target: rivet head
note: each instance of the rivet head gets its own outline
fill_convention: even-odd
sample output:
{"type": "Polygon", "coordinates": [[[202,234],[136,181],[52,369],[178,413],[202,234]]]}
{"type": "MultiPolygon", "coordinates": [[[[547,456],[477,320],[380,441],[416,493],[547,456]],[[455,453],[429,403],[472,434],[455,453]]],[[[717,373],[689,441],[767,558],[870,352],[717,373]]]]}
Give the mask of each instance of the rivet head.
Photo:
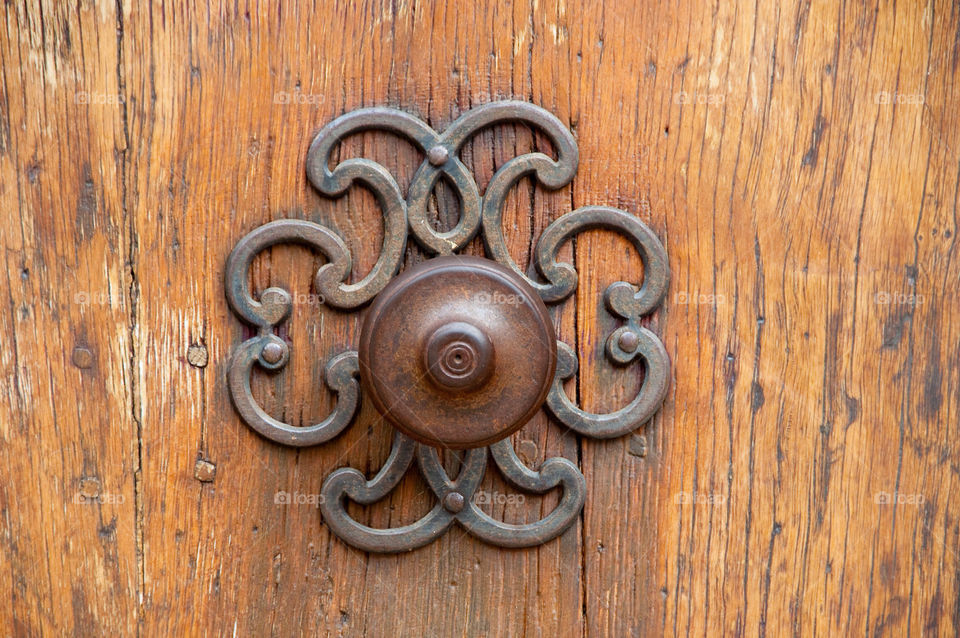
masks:
{"type": "Polygon", "coordinates": [[[621,333],[618,342],[619,347],[625,352],[631,353],[635,351],[639,344],[639,338],[637,333],[628,330],[621,333]]]}
{"type": "Polygon", "coordinates": [[[429,149],[427,156],[430,163],[435,166],[440,166],[446,163],[449,158],[449,151],[444,147],[440,145],[436,145],[429,149]]]}
{"type": "Polygon", "coordinates": [[[187,353],[187,359],[190,365],[195,367],[202,368],[206,367],[208,360],[208,351],[204,344],[194,344],[189,347],[187,353]]]}
{"type": "Polygon", "coordinates": [[[209,461],[204,459],[198,459],[195,464],[194,473],[195,479],[201,482],[211,482],[215,479],[216,471],[216,465],[209,461]]]}
{"type": "Polygon", "coordinates": [[[444,496],[443,503],[444,508],[453,513],[458,513],[463,509],[465,502],[463,495],[458,492],[453,491],[448,493],[444,496]]]}
{"type": "Polygon", "coordinates": [[[284,352],[282,344],[272,341],[263,346],[262,357],[267,363],[274,364],[278,363],[282,360],[284,352]]]}
{"type": "Polygon", "coordinates": [[[90,368],[93,364],[93,354],[90,349],[83,346],[76,346],[72,353],[72,362],[77,368],[84,369],[90,368]]]}
{"type": "Polygon", "coordinates": [[[645,457],[647,454],[647,446],[646,439],[643,435],[634,434],[629,441],[628,448],[628,453],[634,456],[641,457],[645,457]]]}
{"type": "Polygon", "coordinates": [[[80,480],[80,493],[84,498],[91,499],[97,498],[100,494],[101,485],[99,479],[95,477],[85,477],[80,480]]]}

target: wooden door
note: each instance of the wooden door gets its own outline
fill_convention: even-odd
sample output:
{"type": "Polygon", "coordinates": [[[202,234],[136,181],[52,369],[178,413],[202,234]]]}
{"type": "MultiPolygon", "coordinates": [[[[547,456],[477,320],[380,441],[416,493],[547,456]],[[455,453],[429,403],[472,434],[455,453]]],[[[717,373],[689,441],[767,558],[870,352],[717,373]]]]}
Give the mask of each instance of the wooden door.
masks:
{"type": "MultiPolygon", "coordinates": [[[[457,636],[956,635],[960,629],[960,311],[956,239],[960,185],[960,13],[951,2],[508,2],[150,3],[6,2],[0,32],[0,188],[3,277],[0,292],[0,634],[457,636]],[[513,438],[533,467],[551,455],[572,459],[586,475],[587,495],[582,517],[561,537],[536,548],[503,551],[455,529],[425,548],[399,556],[353,550],[329,532],[313,502],[277,504],[278,492],[315,495],[331,470],[348,465],[372,475],[388,453],[391,430],[366,401],[355,424],[330,444],[298,451],[265,441],[244,425],[231,406],[225,376],[231,350],[250,333],[226,306],[223,289],[224,260],[241,236],[270,220],[291,217],[327,224],[345,238],[360,276],[373,266],[384,234],[380,211],[362,188],[332,201],[307,183],[303,164],[312,135],[337,116],[363,106],[393,106],[442,128],[472,106],[510,98],[544,106],[573,131],[580,148],[580,170],[571,185],[551,193],[525,180],[508,201],[504,220],[512,256],[525,267],[535,239],[551,220],[577,206],[619,206],[648,224],[666,246],[672,277],[666,301],[650,321],[672,358],[672,383],[661,412],[632,435],[605,441],[580,439],[540,413],[513,438]]],[[[300,347],[279,377],[257,376],[254,390],[270,413],[304,425],[326,414],[333,400],[320,381],[326,356],[357,343],[360,317],[310,302],[311,274],[322,261],[304,249],[281,247],[257,258],[253,286],[281,285],[303,295],[283,336],[300,347]]],[[[589,410],[617,409],[636,392],[640,372],[610,367],[602,355],[603,339],[617,324],[597,300],[612,280],[639,278],[640,261],[619,236],[590,231],[561,253],[582,273],[577,295],[553,315],[561,338],[577,345],[581,368],[572,390],[589,410]]],[[[498,126],[477,135],[462,155],[482,186],[503,162],[543,142],[522,126],[498,126]]],[[[348,139],[343,151],[379,160],[405,185],[423,157],[398,138],[371,133],[348,139]]],[[[434,503],[413,470],[389,499],[356,512],[374,526],[413,520],[434,503]]],[[[550,495],[492,503],[490,511],[509,522],[533,521],[557,501],[550,495]]],[[[440,186],[431,205],[442,225],[456,222],[457,198],[440,186]]],[[[512,492],[493,471],[483,485],[492,495],[512,492]]]]}

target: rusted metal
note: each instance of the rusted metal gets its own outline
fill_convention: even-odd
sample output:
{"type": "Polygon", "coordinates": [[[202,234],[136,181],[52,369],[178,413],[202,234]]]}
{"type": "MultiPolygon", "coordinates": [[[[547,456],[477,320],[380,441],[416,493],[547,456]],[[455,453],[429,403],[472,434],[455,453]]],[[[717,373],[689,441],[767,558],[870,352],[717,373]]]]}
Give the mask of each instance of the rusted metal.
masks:
{"type": "Polygon", "coordinates": [[[359,359],[362,384],[378,410],[408,436],[433,446],[458,449],[483,446],[501,440],[525,424],[542,405],[550,388],[556,367],[556,341],[552,321],[539,296],[514,272],[490,260],[464,256],[448,256],[430,260],[396,277],[376,299],[366,314],[360,340],[359,359]]]}
{"type": "Polygon", "coordinates": [[[336,535],[358,549],[373,552],[398,552],[409,551],[430,543],[444,533],[456,522],[473,535],[490,544],[514,548],[536,546],[559,536],[578,516],[585,501],[586,485],[584,477],[573,463],[564,458],[549,458],[537,472],[524,465],[517,456],[509,437],[488,447],[475,448],[461,452],[461,468],[455,479],[451,479],[443,468],[437,449],[416,442],[397,431],[389,458],[373,479],[367,480],[361,472],[352,468],[342,468],[331,473],[322,486],[321,512],[324,520],[336,535]],[[562,488],[562,496],[558,505],[541,520],[524,524],[508,524],[490,517],[474,501],[474,495],[484,476],[488,449],[502,475],[515,487],[532,493],[544,493],[557,488],[562,488]],[[353,519],[346,510],[346,498],[362,504],[373,504],[393,491],[415,459],[427,484],[438,497],[438,503],[418,521],[396,528],[372,528],[353,519]]]}
{"type": "Polygon", "coordinates": [[[228,383],[235,408],[248,425],[266,438],[282,444],[301,447],[315,445],[330,440],[349,425],[359,405],[358,365],[356,352],[345,352],[330,360],[326,367],[326,382],[329,388],[338,394],[338,402],[332,413],[320,423],[305,427],[296,427],[279,421],[268,415],[258,404],[251,393],[250,380],[253,366],[258,365],[267,370],[278,370],[285,366],[289,358],[289,347],[272,331],[290,315],[292,300],[290,293],[278,288],[267,288],[256,301],[249,289],[248,270],[255,255],[274,244],[295,243],[310,246],[325,255],[331,262],[321,267],[317,275],[330,267],[341,268],[343,263],[349,265],[349,254],[345,245],[339,237],[323,226],[300,220],[282,220],[269,223],[254,230],[237,243],[228,260],[225,274],[226,296],[235,313],[258,329],[258,334],[240,345],[234,353],[228,372],[228,383]]]}
{"type": "Polygon", "coordinates": [[[361,386],[397,430],[390,457],[370,481],[352,467],[335,470],[323,484],[322,512],[327,525],[346,543],[369,552],[404,552],[431,542],[456,522],[480,540],[506,547],[529,547],[560,535],[580,515],[587,488],[578,467],[564,458],[548,458],[536,472],[519,459],[508,436],[544,405],[559,422],[582,435],[599,438],[617,437],[641,426],[661,405],[669,384],[670,362],[662,343],[640,320],[661,305],[669,281],[666,254],[655,234],[636,217],[617,209],[590,205],[561,216],[546,228],[536,244],[531,271],[523,272],[508,253],[501,223],[502,209],[509,190],[527,175],[551,190],[567,185],[575,176],[579,153],[571,133],[550,112],[526,103],[510,101],[485,105],[466,112],[440,134],[414,116],[391,108],[360,109],[337,118],[317,134],[307,155],[307,178],[323,194],[338,198],[353,184],[372,191],[384,213],[384,239],[380,256],[371,271],[356,283],[346,284],[353,264],[347,245],[329,228],[303,220],[279,220],[255,229],[237,244],[226,265],[226,296],[235,313],[258,331],[236,349],[228,373],[228,385],[237,411],[248,425],[270,440],[298,447],[328,442],[350,424],[357,410],[361,386]],[[299,428],[273,419],[255,402],[249,389],[252,367],[281,370],[289,359],[289,345],[274,333],[290,315],[291,293],[270,287],[256,298],[249,289],[248,268],[257,253],[279,243],[304,243],[328,259],[314,276],[314,287],[330,306],[350,311],[373,301],[366,315],[358,350],[340,353],[327,362],[325,382],[339,396],[332,412],[318,424],[299,428]],[[562,383],[576,374],[578,363],[573,348],[557,340],[545,305],[563,302],[576,290],[578,275],[572,264],[556,261],[561,244],[585,231],[600,228],[623,234],[639,253],[644,265],[642,285],[621,281],[610,284],[603,296],[607,311],[624,322],[606,338],[605,356],[612,365],[643,365],[645,377],[637,396],[622,409],[604,415],[584,411],[566,395],[562,383]],[[553,145],[555,157],[535,151],[512,159],[500,166],[481,196],[475,180],[458,155],[464,143],[484,127],[505,122],[522,122],[540,131],[553,145]],[[487,449],[504,477],[518,489],[539,493],[561,488],[559,503],[542,520],[522,525],[505,524],[486,515],[473,500],[487,465],[487,449]],[[367,505],[381,500],[394,489],[414,460],[437,499],[435,507],[415,524],[380,530],[356,522],[347,512],[346,499],[367,505]],[[330,168],[334,149],[345,136],[371,129],[388,131],[409,140],[425,156],[404,196],[388,169],[366,158],[349,158],[330,168]],[[429,222],[426,203],[441,177],[454,188],[461,203],[461,216],[454,229],[438,233],[429,222]],[[402,262],[408,231],[425,252],[441,256],[394,278],[402,262]],[[452,479],[441,464],[437,448],[463,449],[459,473],[452,479]],[[455,255],[481,232],[488,260],[455,255]]]}

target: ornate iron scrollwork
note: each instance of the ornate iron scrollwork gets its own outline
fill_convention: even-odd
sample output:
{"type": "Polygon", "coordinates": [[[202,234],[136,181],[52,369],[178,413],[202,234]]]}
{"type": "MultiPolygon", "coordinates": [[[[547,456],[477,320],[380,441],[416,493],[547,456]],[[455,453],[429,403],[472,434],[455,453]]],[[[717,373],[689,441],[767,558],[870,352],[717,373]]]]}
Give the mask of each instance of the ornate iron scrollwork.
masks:
{"type": "MultiPolygon", "coordinates": [[[[559,422],[587,437],[610,438],[630,432],[648,420],[661,405],[668,387],[670,361],[659,338],[641,325],[641,319],[661,305],[668,283],[668,265],[662,244],[646,225],[621,209],[597,206],[584,207],[559,217],[540,235],[532,260],[540,279],[525,274],[508,254],[500,220],[506,195],[522,177],[531,176],[547,189],[558,189],[571,182],[578,164],[578,149],[570,132],[550,112],[526,103],[511,101],[488,104],[466,112],[440,135],[415,116],[390,108],[366,108],[341,116],[322,129],[310,146],[306,164],[309,181],[323,194],[336,198],[356,183],[373,192],[384,214],[384,241],[377,263],[359,283],[345,284],[353,263],[345,242],[327,227],[304,220],[278,220],[254,229],[237,244],[228,260],[225,276],[226,296],[235,313],[258,332],[238,347],[229,368],[228,384],[236,409],[247,424],[267,439],[290,446],[312,446],[332,440],[352,422],[360,403],[361,377],[368,386],[357,350],[333,356],[326,365],[326,385],[337,394],[337,405],[321,423],[300,427],[281,422],[267,414],[251,395],[250,381],[253,365],[275,371],[287,365],[289,346],[273,332],[291,314],[291,293],[272,286],[255,298],[248,284],[248,268],[257,253],[279,243],[299,243],[317,250],[328,260],[315,274],[314,286],[328,304],[341,309],[355,309],[375,299],[392,282],[401,265],[408,229],[424,252],[440,256],[456,255],[481,231],[487,256],[509,271],[499,277],[541,305],[561,303],[576,290],[578,275],[572,264],[556,261],[561,244],[585,230],[600,228],[620,233],[632,243],[644,263],[642,286],[622,281],[610,285],[603,295],[607,309],[625,322],[606,338],[605,356],[616,365],[643,364],[646,372],[638,394],[626,407],[609,414],[592,414],[577,406],[565,393],[562,382],[576,374],[578,363],[574,350],[564,343],[544,340],[552,365],[541,392],[532,386],[528,395],[543,403],[559,422]],[[482,196],[470,171],[457,156],[463,144],[483,127],[506,122],[523,122],[543,132],[556,150],[556,158],[535,151],[512,159],[498,168],[482,196]],[[425,156],[404,197],[389,170],[366,158],[347,159],[330,169],[331,152],[344,137],[368,129],[389,131],[410,140],[425,156]],[[439,233],[429,223],[426,203],[441,176],[454,186],[461,202],[461,216],[454,229],[439,233]]],[[[350,545],[373,553],[414,550],[442,535],[455,521],[476,537],[502,547],[529,547],[559,536],[578,517],[585,499],[585,477],[567,458],[548,458],[537,471],[522,464],[508,435],[523,423],[504,424],[496,442],[478,447],[467,445],[458,475],[452,479],[442,467],[436,445],[443,446],[443,423],[437,438],[418,443],[398,428],[388,460],[372,480],[353,468],[336,469],[323,484],[322,514],[330,530],[350,545]],[[513,525],[492,519],[472,499],[486,471],[488,449],[501,473],[514,487],[539,494],[561,487],[562,497],[553,512],[533,524],[513,525]],[[397,528],[375,529],[357,522],[346,512],[346,498],[365,505],[381,500],[395,488],[415,460],[438,502],[420,521],[397,528]]],[[[459,371],[461,350],[470,359],[472,346],[458,342],[453,351],[459,371]]]]}

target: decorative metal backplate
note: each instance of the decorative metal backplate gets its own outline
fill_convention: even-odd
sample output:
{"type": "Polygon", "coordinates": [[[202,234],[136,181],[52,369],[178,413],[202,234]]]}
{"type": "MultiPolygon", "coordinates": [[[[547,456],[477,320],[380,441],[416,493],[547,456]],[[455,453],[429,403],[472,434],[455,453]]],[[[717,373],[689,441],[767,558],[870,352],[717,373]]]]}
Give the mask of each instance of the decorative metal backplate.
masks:
{"type": "MultiPolygon", "coordinates": [[[[488,257],[518,273],[548,304],[559,304],[575,292],[578,276],[572,264],[555,261],[562,243],[586,230],[600,228],[623,234],[637,250],[645,266],[641,287],[619,280],[608,287],[603,295],[607,309],[624,323],[606,338],[605,356],[615,365],[645,365],[642,388],[629,404],[613,413],[595,414],[583,410],[564,393],[563,382],[577,374],[578,361],[573,348],[559,341],[556,374],[544,405],[560,423],[584,436],[609,439],[630,432],[648,420],[661,405],[667,390],[671,363],[658,336],[642,326],[640,319],[660,306],[669,280],[664,246],[644,223],[620,209],[598,206],[583,207],[558,218],[543,231],[532,257],[538,278],[526,275],[508,254],[500,218],[507,193],[522,177],[531,176],[548,189],[559,189],[574,179],[579,153],[571,133],[548,111],[524,102],[508,101],[483,105],[465,113],[440,134],[415,116],[390,108],[364,108],[339,117],[321,130],[311,145],[306,164],[309,181],[324,195],[337,198],[355,183],[373,192],[383,212],[385,229],[382,251],[372,270],[356,284],[344,283],[352,270],[351,254],[343,240],[328,227],[307,221],[287,219],[268,223],[250,232],[236,246],[228,260],[225,275],[226,296],[235,313],[259,332],[236,348],[227,376],[233,401],[244,422],[265,437],[287,446],[313,446],[329,441],[350,425],[360,402],[358,354],[352,350],[333,356],[326,364],[326,384],[337,396],[336,406],[322,422],[303,427],[292,426],[267,415],[251,394],[250,381],[253,365],[272,371],[286,366],[289,356],[288,344],[273,332],[291,314],[291,293],[279,288],[267,288],[256,299],[249,287],[248,269],[256,254],[281,242],[308,245],[329,260],[315,273],[314,286],[329,304],[340,309],[356,309],[373,299],[400,269],[409,231],[427,254],[450,255],[462,250],[480,231],[488,257]],[[556,158],[535,151],[509,160],[498,169],[481,195],[472,174],[457,156],[463,144],[482,128],[508,122],[522,122],[546,134],[556,151],[556,158]],[[391,172],[370,159],[350,158],[329,169],[333,149],[347,136],[368,129],[386,130],[410,141],[427,156],[413,177],[405,198],[391,172]],[[430,195],[441,176],[454,186],[461,203],[461,217],[453,230],[438,233],[429,223],[427,206],[430,195]]],[[[536,472],[519,460],[509,437],[486,447],[464,450],[459,474],[452,479],[442,467],[438,450],[396,432],[390,456],[372,480],[353,468],[336,469],[323,483],[322,517],[335,534],[354,547],[373,552],[400,552],[423,546],[444,533],[455,521],[482,541],[505,547],[530,547],[560,535],[578,517],[585,499],[585,479],[575,464],[564,458],[548,458],[536,472]],[[533,524],[514,525],[495,520],[478,508],[473,497],[486,469],[488,451],[505,478],[517,488],[539,494],[560,487],[563,495],[554,511],[533,524]],[[413,524],[380,530],[359,523],[348,514],[345,500],[371,505],[391,493],[415,460],[438,501],[431,511],[413,524]]]]}

